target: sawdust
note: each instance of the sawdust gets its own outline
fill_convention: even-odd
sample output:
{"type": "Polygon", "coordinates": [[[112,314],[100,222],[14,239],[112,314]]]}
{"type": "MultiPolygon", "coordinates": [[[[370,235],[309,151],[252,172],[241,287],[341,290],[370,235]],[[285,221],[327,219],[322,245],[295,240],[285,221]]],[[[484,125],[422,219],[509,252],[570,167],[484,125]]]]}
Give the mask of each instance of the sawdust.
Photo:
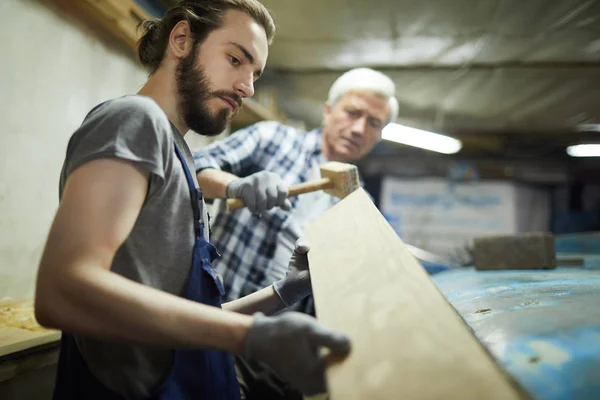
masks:
{"type": "Polygon", "coordinates": [[[41,327],[36,320],[34,314],[34,307],[32,301],[28,301],[26,302],[14,302],[2,305],[0,303],[0,328],[13,328],[22,329],[35,332],[45,330],[45,328],[41,327]]]}

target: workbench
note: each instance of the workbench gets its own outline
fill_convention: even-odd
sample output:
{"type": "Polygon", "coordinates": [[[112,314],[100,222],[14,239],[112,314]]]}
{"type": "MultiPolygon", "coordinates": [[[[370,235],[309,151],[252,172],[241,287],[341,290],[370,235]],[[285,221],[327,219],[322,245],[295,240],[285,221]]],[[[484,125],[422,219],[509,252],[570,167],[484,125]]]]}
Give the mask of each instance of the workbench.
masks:
{"type": "MultiPolygon", "coordinates": [[[[554,270],[478,271],[472,268],[454,267],[432,275],[433,282],[469,327],[482,345],[502,368],[530,394],[533,400],[600,400],[600,279],[598,237],[581,240],[566,238],[555,243],[560,256],[582,259],[578,266],[560,267],[554,270]]],[[[36,327],[19,332],[29,325],[28,318],[33,316],[31,302],[25,305],[28,311],[25,326],[4,325],[4,353],[0,352],[0,398],[8,400],[17,399],[44,399],[51,393],[58,355],[59,332],[40,330],[36,327]]],[[[417,252],[422,264],[430,271],[438,272],[437,260],[417,252]]]]}
{"type": "Polygon", "coordinates": [[[43,328],[35,321],[32,298],[22,300],[0,300],[0,399],[5,400],[41,400],[50,398],[53,390],[59,351],[60,332],[43,328]]]}
{"type": "Polygon", "coordinates": [[[477,271],[472,268],[458,268],[445,271],[431,276],[439,289],[500,366],[504,368],[535,400],[600,400],[600,270],[583,267],[560,267],[555,270],[477,271]]]}

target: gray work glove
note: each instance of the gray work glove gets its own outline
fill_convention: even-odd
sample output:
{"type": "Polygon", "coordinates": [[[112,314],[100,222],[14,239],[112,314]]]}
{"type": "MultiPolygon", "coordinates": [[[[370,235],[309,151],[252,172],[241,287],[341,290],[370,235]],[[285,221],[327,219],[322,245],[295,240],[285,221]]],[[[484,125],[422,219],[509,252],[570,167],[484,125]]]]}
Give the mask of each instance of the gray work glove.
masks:
{"type": "Polygon", "coordinates": [[[289,383],[296,389],[307,395],[312,395],[326,391],[325,372],[325,357],[320,351],[321,346],[329,349],[332,355],[344,356],[350,352],[350,341],[346,336],[326,328],[319,324],[316,319],[304,314],[295,312],[287,312],[277,317],[267,317],[260,313],[256,313],[248,334],[245,350],[245,356],[266,363],[283,380],[289,383]]]}
{"type": "Polygon", "coordinates": [[[307,254],[310,248],[307,241],[301,238],[296,241],[294,251],[290,260],[288,268],[285,277],[273,283],[274,290],[279,296],[285,305],[289,307],[308,296],[312,291],[310,274],[308,264],[308,259],[307,254]]]}
{"type": "Polygon", "coordinates": [[[287,211],[291,210],[291,201],[287,199],[288,193],[288,188],[278,175],[269,171],[261,171],[245,177],[237,179],[229,183],[226,188],[226,194],[227,198],[241,198],[251,212],[257,213],[261,213],[274,207],[277,206],[287,211]]]}

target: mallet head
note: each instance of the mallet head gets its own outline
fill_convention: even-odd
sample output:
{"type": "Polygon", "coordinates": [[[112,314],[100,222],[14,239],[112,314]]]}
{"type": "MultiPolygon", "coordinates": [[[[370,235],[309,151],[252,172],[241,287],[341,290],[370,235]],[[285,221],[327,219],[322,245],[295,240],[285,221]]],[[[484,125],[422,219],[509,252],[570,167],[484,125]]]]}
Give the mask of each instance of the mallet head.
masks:
{"type": "Polygon", "coordinates": [[[346,197],[360,187],[358,175],[358,170],[355,165],[332,161],[321,165],[320,170],[322,178],[327,178],[331,180],[332,184],[331,188],[325,190],[326,193],[341,198],[346,197]]]}

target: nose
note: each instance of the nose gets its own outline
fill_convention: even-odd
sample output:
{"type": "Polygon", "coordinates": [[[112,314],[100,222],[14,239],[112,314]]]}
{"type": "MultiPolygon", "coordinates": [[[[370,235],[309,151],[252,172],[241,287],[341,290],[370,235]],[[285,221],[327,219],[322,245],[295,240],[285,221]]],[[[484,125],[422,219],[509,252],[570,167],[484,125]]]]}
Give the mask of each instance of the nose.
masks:
{"type": "Polygon", "coordinates": [[[355,119],[352,124],[351,128],[351,132],[353,136],[362,136],[366,133],[367,127],[367,116],[362,116],[362,117],[355,119]]]}
{"type": "Polygon", "coordinates": [[[253,97],[254,93],[254,78],[251,73],[248,77],[246,74],[235,81],[234,88],[235,92],[243,98],[253,97]]]}

